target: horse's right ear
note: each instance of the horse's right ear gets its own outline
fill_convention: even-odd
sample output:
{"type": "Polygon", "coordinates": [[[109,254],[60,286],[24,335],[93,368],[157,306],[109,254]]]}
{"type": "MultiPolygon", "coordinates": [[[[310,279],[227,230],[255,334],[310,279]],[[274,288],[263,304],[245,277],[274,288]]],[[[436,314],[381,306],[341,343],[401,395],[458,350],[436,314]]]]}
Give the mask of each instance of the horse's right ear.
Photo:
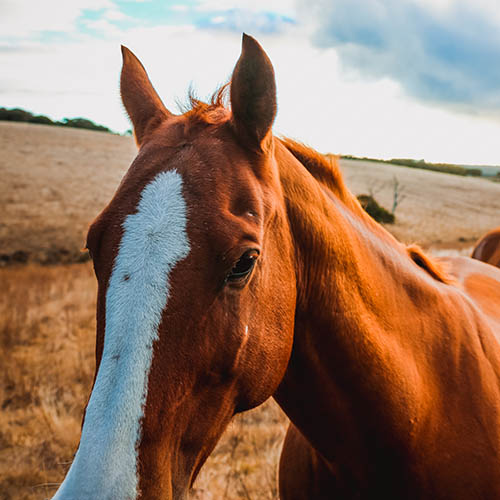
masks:
{"type": "Polygon", "coordinates": [[[120,83],[120,89],[122,101],[133,125],[136,142],[139,147],[141,145],[146,135],[157,127],[159,124],[172,115],[166,108],[153,87],[143,66],[136,56],[127,47],[121,46],[123,61],[120,83]]]}

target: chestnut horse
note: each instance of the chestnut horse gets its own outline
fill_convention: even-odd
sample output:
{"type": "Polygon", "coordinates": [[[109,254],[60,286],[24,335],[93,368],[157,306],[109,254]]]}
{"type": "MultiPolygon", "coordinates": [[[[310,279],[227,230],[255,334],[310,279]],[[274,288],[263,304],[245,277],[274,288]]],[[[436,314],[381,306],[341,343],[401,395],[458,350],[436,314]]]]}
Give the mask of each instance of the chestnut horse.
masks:
{"type": "Polygon", "coordinates": [[[281,467],[281,490],[286,498],[332,498],[336,493],[351,498],[500,498],[500,351],[496,335],[500,334],[500,270],[468,258],[446,260],[446,271],[416,248],[406,248],[369,217],[346,188],[336,164],[300,144],[274,137],[271,131],[276,112],[276,89],[272,64],[258,43],[244,34],[241,54],[229,84],[231,109],[225,108],[220,91],[208,105],[192,99],[192,109],[179,116],[168,111],[154,90],[140,61],[124,47],[120,95],[133,124],[139,152],[111,201],[90,227],[87,240],[98,283],[96,359],[97,371],[85,413],[79,448],[55,499],[183,499],[231,418],[274,396],[298,430],[286,442],[281,467]]]}
{"type": "Polygon", "coordinates": [[[497,267],[500,267],[500,227],[499,227],[490,231],[481,238],[477,242],[472,253],[471,257],[478,260],[488,263],[497,267]]]}

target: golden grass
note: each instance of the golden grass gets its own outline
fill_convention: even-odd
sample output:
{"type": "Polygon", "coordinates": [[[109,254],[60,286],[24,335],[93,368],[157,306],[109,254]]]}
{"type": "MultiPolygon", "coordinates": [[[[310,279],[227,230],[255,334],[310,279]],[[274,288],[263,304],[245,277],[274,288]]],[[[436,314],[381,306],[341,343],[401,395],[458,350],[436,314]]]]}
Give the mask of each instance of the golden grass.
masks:
{"type": "Polygon", "coordinates": [[[23,267],[0,270],[1,289],[0,294],[0,357],[3,369],[0,396],[2,411],[0,415],[0,491],[4,498],[20,499],[43,498],[49,496],[50,484],[60,480],[71,457],[80,432],[81,411],[92,380],[94,368],[93,346],[95,339],[92,333],[94,327],[95,287],[91,269],[88,265],[74,265],[59,268],[23,267]]]}
{"type": "Polygon", "coordinates": [[[3,183],[0,192],[0,260],[25,260],[54,263],[79,261],[84,254],[79,251],[84,247],[86,230],[89,224],[108,202],[136,153],[136,149],[132,139],[106,133],[60,127],[19,123],[0,122],[0,175],[3,183]]]}
{"type": "Polygon", "coordinates": [[[377,201],[387,208],[392,208],[395,176],[398,181],[404,198],[396,210],[396,224],[384,226],[399,239],[407,243],[418,243],[423,247],[462,247],[464,242],[470,247],[479,237],[500,224],[500,183],[495,183],[483,178],[465,177],[374,162],[346,160],[341,160],[341,166],[347,185],[356,195],[372,191],[377,201]]]}
{"type": "MultiPolygon", "coordinates": [[[[89,263],[51,267],[29,266],[0,269],[0,362],[3,368],[0,388],[0,499],[30,500],[50,498],[63,478],[78,444],[82,414],[94,375],[95,317],[95,280],[89,263]]],[[[196,498],[233,499],[276,499],[276,466],[287,422],[286,418],[274,402],[268,402],[260,408],[237,417],[228,429],[201,472],[195,486],[196,498]]]]}

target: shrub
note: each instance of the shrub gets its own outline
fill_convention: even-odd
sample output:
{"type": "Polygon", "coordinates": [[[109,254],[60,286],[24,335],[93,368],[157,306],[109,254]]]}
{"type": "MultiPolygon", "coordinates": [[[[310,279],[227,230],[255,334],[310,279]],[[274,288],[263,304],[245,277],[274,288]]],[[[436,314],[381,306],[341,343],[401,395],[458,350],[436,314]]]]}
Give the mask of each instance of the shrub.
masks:
{"type": "Polygon", "coordinates": [[[35,115],[37,116],[33,116],[29,121],[31,123],[36,123],[40,124],[53,125],[55,124],[51,119],[46,116],[42,115],[35,115]]]}
{"type": "Polygon", "coordinates": [[[65,118],[57,124],[64,126],[94,130],[101,131],[110,132],[109,128],[104,126],[95,124],[90,120],[83,118],[80,117],[76,118],[65,118]]]}
{"type": "Polygon", "coordinates": [[[377,203],[377,201],[370,195],[362,194],[357,197],[364,210],[373,218],[377,221],[383,223],[388,223],[390,224],[395,222],[395,216],[383,207],[377,203]]]}
{"type": "Polygon", "coordinates": [[[424,160],[400,159],[393,159],[388,161],[388,163],[404,166],[412,168],[416,168],[435,171],[464,176],[467,175],[467,169],[459,165],[439,163],[428,163],[424,160]]]}

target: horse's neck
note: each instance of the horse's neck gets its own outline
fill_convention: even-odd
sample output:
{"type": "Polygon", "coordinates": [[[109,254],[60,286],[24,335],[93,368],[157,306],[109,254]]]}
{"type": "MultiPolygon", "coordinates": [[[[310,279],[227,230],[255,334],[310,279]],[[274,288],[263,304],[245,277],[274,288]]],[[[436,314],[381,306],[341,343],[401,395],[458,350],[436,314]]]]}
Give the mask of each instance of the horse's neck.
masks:
{"type": "Polygon", "coordinates": [[[405,435],[412,433],[412,418],[421,404],[422,370],[418,364],[419,354],[426,339],[417,324],[427,321],[428,306],[438,307],[434,299],[440,284],[410,260],[406,249],[348,200],[341,200],[329,189],[317,181],[299,164],[282,152],[286,167],[281,169],[282,180],[293,239],[296,246],[298,299],[293,353],[288,370],[276,398],[294,422],[320,450],[327,454],[333,446],[325,440],[325,433],[340,446],[356,447],[356,441],[366,440],[362,427],[367,425],[374,431],[373,438],[385,446],[398,437],[397,428],[405,435]]]}
{"type": "Polygon", "coordinates": [[[485,485],[497,481],[500,451],[500,360],[498,345],[484,316],[467,294],[467,287],[452,285],[434,263],[418,251],[399,244],[379,226],[365,216],[345,191],[329,185],[311,165],[306,169],[285,150],[277,148],[277,157],[296,256],[297,300],[293,349],[286,373],[274,397],[296,426],[320,454],[333,464],[340,478],[363,498],[373,498],[377,490],[392,498],[436,498],[435,492],[468,491],[467,497],[476,497],[485,485]],[[463,469],[452,469],[454,463],[461,463],[463,469]]]}
{"type": "Polygon", "coordinates": [[[436,293],[435,283],[431,276],[432,268],[428,274],[411,259],[411,252],[364,212],[353,196],[343,186],[338,190],[316,179],[298,162],[288,157],[287,167],[282,169],[282,181],[297,258],[298,313],[314,319],[315,324],[322,323],[331,325],[331,330],[336,330],[340,327],[359,328],[360,320],[378,318],[379,323],[389,317],[396,321],[390,309],[399,310],[405,299],[414,302],[416,289],[432,294],[436,293]]]}

